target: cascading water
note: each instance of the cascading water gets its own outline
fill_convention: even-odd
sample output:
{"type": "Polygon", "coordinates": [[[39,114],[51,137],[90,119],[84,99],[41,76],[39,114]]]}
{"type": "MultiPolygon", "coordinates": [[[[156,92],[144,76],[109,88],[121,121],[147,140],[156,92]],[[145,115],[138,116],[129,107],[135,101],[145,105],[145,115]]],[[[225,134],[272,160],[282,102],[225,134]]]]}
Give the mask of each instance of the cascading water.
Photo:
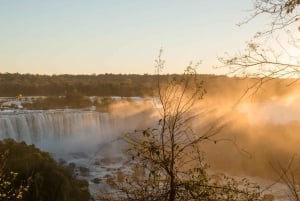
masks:
{"type": "Polygon", "coordinates": [[[28,144],[33,144],[42,150],[50,153],[56,159],[70,164],[72,163],[78,168],[75,168],[76,173],[89,181],[91,193],[96,194],[101,186],[93,183],[92,180],[100,175],[106,174],[106,169],[98,165],[94,165],[96,161],[100,161],[104,158],[119,156],[117,157],[120,159],[121,150],[115,148],[117,147],[113,142],[121,132],[115,124],[115,118],[107,113],[101,113],[92,111],[72,110],[54,110],[52,111],[34,111],[12,112],[0,112],[0,139],[11,138],[17,141],[24,141],[28,144]],[[102,150],[103,147],[114,150],[102,150]],[[87,172],[81,173],[80,170],[87,170],[87,172]]]}
{"type": "Polygon", "coordinates": [[[85,149],[90,148],[94,145],[111,141],[116,137],[114,130],[114,119],[106,113],[100,113],[92,111],[76,111],[78,110],[60,111],[40,111],[28,112],[6,113],[1,113],[0,120],[0,139],[11,138],[20,141],[24,141],[29,144],[33,144],[45,151],[56,154],[62,154],[69,151],[80,151],[80,149],[85,149]]]}
{"type": "Polygon", "coordinates": [[[139,128],[144,128],[152,122],[149,117],[153,112],[129,110],[124,112],[119,108],[117,113],[102,113],[94,111],[78,110],[64,110],[32,111],[21,110],[17,111],[0,111],[0,140],[7,138],[11,138],[17,141],[24,141],[28,144],[33,144],[42,150],[50,153],[55,159],[70,165],[72,163],[76,166],[75,170],[78,175],[88,180],[92,195],[96,195],[103,186],[92,181],[96,179],[108,174],[114,170],[118,170],[126,159],[122,151],[126,148],[126,144],[120,138],[121,135],[139,128]],[[83,170],[87,172],[80,172],[83,170]]]}
{"type": "MultiPolygon", "coordinates": [[[[72,163],[76,165],[76,173],[89,181],[91,193],[95,196],[101,189],[106,187],[102,184],[94,183],[95,179],[106,178],[110,175],[117,174],[121,167],[126,165],[127,159],[121,152],[127,147],[119,137],[123,134],[138,129],[144,129],[148,127],[152,128],[158,118],[153,110],[153,104],[148,107],[140,106],[130,107],[130,104],[119,104],[109,113],[101,113],[93,111],[77,110],[24,111],[0,111],[0,140],[6,138],[12,138],[18,141],[24,141],[28,144],[33,144],[44,151],[50,152],[55,159],[66,162],[67,165],[72,163]],[[88,169],[88,172],[79,172],[88,169]]],[[[237,108],[238,115],[236,118],[233,113],[233,119],[239,118],[239,124],[234,124],[233,130],[229,130],[233,136],[238,133],[240,137],[238,143],[245,148],[247,144],[255,150],[261,150],[265,151],[267,146],[260,146],[261,143],[265,141],[274,145],[276,142],[266,133],[266,138],[262,135],[258,135],[257,132],[251,133],[253,128],[251,125],[259,126],[255,123],[263,123],[270,126],[275,125],[278,131],[278,123],[282,126],[292,120],[299,120],[299,112],[298,101],[295,107],[289,102],[287,109],[292,107],[294,116],[283,116],[282,112],[286,105],[274,100],[273,102],[254,105],[245,104],[237,108]],[[241,117],[245,118],[245,124],[247,129],[242,128],[244,125],[241,117]],[[278,110],[278,106],[282,106],[283,110],[278,110]],[[239,113],[246,114],[240,117],[239,113]],[[253,113],[255,118],[251,118],[253,113]]],[[[212,159],[211,163],[214,165],[215,158],[215,167],[222,167],[230,159],[237,162],[236,168],[241,167],[243,163],[239,156],[234,154],[237,151],[232,149],[232,144],[218,144],[213,147],[208,147],[205,151],[207,157],[212,159]],[[227,161],[221,162],[223,157],[227,161]]],[[[296,135],[288,135],[297,142],[300,140],[296,135]]],[[[280,190],[284,188],[281,185],[276,191],[280,195],[280,190]]],[[[257,166],[258,163],[248,162],[246,157],[245,164],[251,163],[257,166]]],[[[280,137],[280,133],[276,133],[276,138],[280,137]]],[[[275,150],[274,146],[269,146],[271,150],[275,150]]],[[[249,168],[250,165],[243,165],[249,168]]],[[[159,108],[159,106],[155,106],[154,108],[159,108]]],[[[197,128],[199,129],[201,134],[201,128],[197,128]]]]}

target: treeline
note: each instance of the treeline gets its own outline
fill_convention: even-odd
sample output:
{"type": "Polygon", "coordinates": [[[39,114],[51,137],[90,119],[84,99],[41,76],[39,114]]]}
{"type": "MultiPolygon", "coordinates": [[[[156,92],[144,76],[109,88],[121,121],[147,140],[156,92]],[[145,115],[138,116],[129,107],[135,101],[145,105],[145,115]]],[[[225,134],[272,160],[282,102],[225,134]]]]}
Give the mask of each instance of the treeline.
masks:
{"type": "MultiPolygon", "coordinates": [[[[132,74],[110,74],[88,75],[44,75],[22,74],[14,73],[16,74],[3,73],[5,74],[0,74],[0,96],[16,96],[17,94],[21,94],[25,96],[61,96],[74,91],[90,96],[152,96],[153,91],[156,87],[157,83],[157,75],[152,75],[146,74],[142,75],[132,74]]],[[[177,77],[181,75],[161,75],[160,79],[164,82],[168,80],[171,77],[177,77]]],[[[207,80],[209,78],[214,76],[211,75],[201,75],[201,79],[207,80]]]]}
{"type": "Polygon", "coordinates": [[[75,91],[82,93],[88,96],[143,96],[151,94],[156,77],[153,75],[130,75],[112,74],[90,75],[51,75],[53,76],[45,75],[19,74],[0,74],[0,96],[16,96],[18,93],[26,96],[46,96],[65,95],[70,92],[75,91]]]}
{"type": "MultiPolygon", "coordinates": [[[[74,92],[89,96],[124,96],[122,97],[138,96],[142,97],[149,96],[153,96],[153,92],[157,87],[157,75],[152,75],[146,74],[142,75],[132,74],[110,74],[88,75],[44,75],[22,74],[16,73],[12,74],[8,73],[0,73],[0,97],[13,97],[19,94],[26,96],[66,96],[66,95],[74,92]]],[[[236,77],[229,77],[222,75],[199,75],[199,79],[204,81],[204,86],[207,91],[209,96],[219,96],[220,94],[225,98],[234,98],[242,95],[247,88],[251,87],[253,83],[259,81],[258,79],[250,78],[244,79],[236,77]]],[[[264,89],[260,95],[263,99],[269,97],[276,95],[282,95],[295,87],[299,86],[299,83],[294,83],[292,87],[287,88],[285,87],[294,80],[277,80],[272,80],[263,85],[264,89]]],[[[159,79],[163,82],[169,81],[175,77],[179,78],[181,76],[177,74],[173,74],[171,75],[161,75],[159,79]]]]}
{"type": "MultiPolygon", "coordinates": [[[[40,97],[30,102],[26,102],[22,103],[23,108],[31,110],[39,110],[60,109],[77,109],[82,108],[95,110],[101,112],[107,112],[109,108],[110,105],[118,101],[110,97],[103,97],[100,99],[91,99],[88,97],[82,94],[77,92],[72,92],[74,93],[69,93],[65,96],[54,96],[40,97]]],[[[126,99],[121,100],[132,101],[130,98],[124,98],[126,99]]],[[[13,106],[9,108],[15,108],[13,106]]]]}

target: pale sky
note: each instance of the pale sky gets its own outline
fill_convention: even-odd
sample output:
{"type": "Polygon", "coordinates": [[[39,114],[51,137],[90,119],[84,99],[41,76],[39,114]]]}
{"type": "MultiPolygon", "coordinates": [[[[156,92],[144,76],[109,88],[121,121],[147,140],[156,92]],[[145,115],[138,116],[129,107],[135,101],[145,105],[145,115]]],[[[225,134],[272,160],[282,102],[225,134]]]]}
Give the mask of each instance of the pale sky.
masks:
{"type": "Polygon", "coordinates": [[[165,50],[163,56],[166,61],[165,73],[181,73],[187,64],[191,61],[197,62],[202,60],[203,62],[198,71],[202,73],[219,73],[211,68],[217,64],[217,57],[222,56],[224,52],[233,52],[243,49],[245,42],[251,38],[265,24],[260,20],[256,20],[241,27],[235,25],[251,14],[246,11],[252,8],[252,0],[132,0],[0,0],[0,72],[46,74],[65,74],[136,73],[141,74],[154,72],[154,62],[161,47],[165,50]]]}

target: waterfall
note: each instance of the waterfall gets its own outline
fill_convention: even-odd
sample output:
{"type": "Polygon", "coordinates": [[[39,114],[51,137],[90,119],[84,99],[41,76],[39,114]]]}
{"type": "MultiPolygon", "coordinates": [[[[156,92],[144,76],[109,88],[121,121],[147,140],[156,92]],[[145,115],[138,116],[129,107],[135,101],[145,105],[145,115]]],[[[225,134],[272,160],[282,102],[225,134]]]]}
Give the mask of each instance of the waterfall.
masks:
{"type": "Polygon", "coordinates": [[[107,143],[115,139],[118,132],[116,129],[114,118],[110,115],[106,113],[101,113],[93,111],[71,110],[55,110],[51,111],[42,111],[20,112],[0,113],[0,140],[7,138],[11,138],[17,141],[24,141],[28,144],[33,144],[43,150],[53,153],[78,150],[92,147],[94,145],[102,143],[107,143]]]}
{"type": "Polygon", "coordinates": [[[11,138],[17,141],[24,141],[28,144],[33,144],[40,149],[49,153],[58,161],[68,164],[75,164],[75,174],[89,182],[89,188],[92,194],[96,196],[99,191],[104,186],[93,182],[93,179],[103,177],[112,170],[116,170],[122,167],[127,158],[123,153],[128,147],[127,143],[120,139],[123,134],[134,131],[136,129],[144,129],[156,122],[156,115],[153,116],[153,111],[143,107],[135,108],[125,105],[117,107],[108,113],[102,113],[94,111],[79,110],[42,110],[38,111],[28,110],[0,111],[0,140],[7,138],[11,138]],[[82,167],[88,169],[88,173],[81,173],[82,167]]]}

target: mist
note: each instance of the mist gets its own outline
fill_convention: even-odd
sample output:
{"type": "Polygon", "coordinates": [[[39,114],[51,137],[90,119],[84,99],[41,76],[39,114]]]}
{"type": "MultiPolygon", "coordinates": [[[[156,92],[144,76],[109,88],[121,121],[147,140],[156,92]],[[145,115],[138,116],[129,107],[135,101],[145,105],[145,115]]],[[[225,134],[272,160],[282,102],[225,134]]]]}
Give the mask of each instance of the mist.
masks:
{"type": "Polygon", "coordinates": [[[219,120],[225,125],[217,136],[217,143],[205,143],[201,145],[205,154],[205,157],[213,170],[229,173],[238,176],[247,176],[274,179],[280,177],[276,171],[279,166],[286,167],[292,159],[293,161],[292,165],[295,170],[299,161],[299,148],[300,138],[299,134],[300,128],[300,97],[298,92],[300,88],[296,85],[288,87],[284,85],[280,87],[275,82],[271,82],[254,92],[251,91],[242,98],[241,97],[247,88],[240,86],[235,86],[235,90],[230,91],[224,95],[220,94],[220,97],[207,95],[198,107],[210,111],[206,114],[211,118],[219,120]]]}
{"type": "MultiPolygon", "coordinates": [[[[240,100],[240,97],[246,91],[245,86],[235,86],[235,90],[228,91],[224,93],[217,95],[209,93],[195,105],[195,113],[200,115],[193,121],[193,127],[196,133],[200,135],[206,131],[208,125],[222,126],[222,128],[213,141],[201,143],[200,147],[203,151],[205,159],[213,170],[227,173],[238,176],[258,177],[268,179],[277,179],[276,167],[281,166],[285,167],[293,158],[293,167],[296,168],[299,163],[299,150],[300,138],[299,134],[300,130],[300,96],[297,92],[300,88],[297,86],[285,87],[286,90],[276,91],[278,85],[273,83],[268,83],[268,85],[257,91],[258,92],[240,100]],[[268,93],[263,93],[266,88],[270,89],[268,93]]],[[[153,104],[149,102],[141,104],[126,102],[111,105],[110,111],[122,119],[134,119],[131,124],[126,123],[125,128],[137,129],[146,128],[149,126],[156,127],[159,116],[158,108],[153,108],[153,104]]]]}
{"type": "MultiPolygon", "coordinates": [[[[222,92],[217,93],[222,83],[218,82],[197,102],[192,110],[193,115],[197,114],[197,118],[193,119],[191,126],[197,135],[202,135],[211,126],[222,127],[213,140],[198,144],[203,153],[204,159],[209,165],[212,172],[220,172],[243,178],[257,178],[269,180],[279,179],[275,169],[280,166],[285,167],[293,159],[293,168],[296,169],[299,162],[300,127],[300,96],[297,92],[300,87],[294,86],[284,88],[277,91],[278,85],[270,83],[249,96],[240,97],[245,93],[247,84],[227,85],[222,92]],[[266,93],[262,93],[265,89],[271,89],[266,93]]],[[[110,171],[126,167],[126,163],[129,159],[126,153],[129,146],[124,139],[124,135],[134,133],[135,130],[143,130],[149,128],[157,128],[160,117],[161,106],[156,98],[121,99],[110,104],[106,112],[102,112],[79,110],[66,110],[32,111],[12,113],[2,113],[0,120],[1,129],[0,134],[1,138],[8,137],[35,145],[39,148],[50,153],[58,161],[63,160],[69,163],[74,163],[78,168],[83,167],[89,168],[90,174],[83,177],[89,180],[91,192],[96,192],[104,186],[91,182],[96,178],[103,177],[110,171]]]]}

